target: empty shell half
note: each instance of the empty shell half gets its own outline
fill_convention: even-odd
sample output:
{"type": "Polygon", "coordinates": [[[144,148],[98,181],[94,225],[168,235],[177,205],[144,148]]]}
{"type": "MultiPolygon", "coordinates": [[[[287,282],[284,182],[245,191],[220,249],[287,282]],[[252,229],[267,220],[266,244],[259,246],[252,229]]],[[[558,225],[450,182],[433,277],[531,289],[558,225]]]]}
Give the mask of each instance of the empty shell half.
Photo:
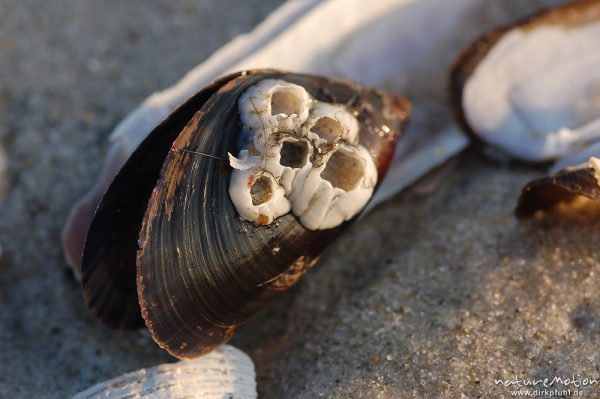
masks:
{"type": "Polygon", "coordinates": [[[600,36],[600,0],[580,0],[547,10],[515,24],[487,33],[463,51],[455,63],[451,75],[451,96],[456,115],[463,127],[475,137],[521,160],[539,162],[557,159],[577,151],[600,138],[600,52],[597,47],[600,36]]]}
{"type": "Polygon", "coordinates": [[[397,140],[408,116],[409,106],[405,99],[366,86],[343,80],[274,71],[249,71],[226,76],[199,92],[178,108],[147,137],[129,159],[111,184],[97,210],[87,235],[81,273],[85,300],[92,312],[109,326],[126,329],[136,328],[146,324],[156,342],[177,358],[190,358],[206,353],[228,340],[237,328],[279,292],[289,288],[317,261],[319,254],[363,209],[389,167],[397,140]]]}

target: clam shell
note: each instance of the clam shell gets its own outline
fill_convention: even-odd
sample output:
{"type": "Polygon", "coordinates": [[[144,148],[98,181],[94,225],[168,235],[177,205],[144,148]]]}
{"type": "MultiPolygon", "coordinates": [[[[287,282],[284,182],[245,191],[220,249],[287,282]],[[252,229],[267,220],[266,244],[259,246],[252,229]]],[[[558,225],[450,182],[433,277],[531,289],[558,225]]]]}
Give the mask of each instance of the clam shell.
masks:
{"type": "Polygon", "coordinates": [[[383,177],[392,160],[396,141],[407,119],[409,108],[406,99],[348,81],[273,71],[249,71],[227,76],[193,97],[162,123],[137,149],[108,189],[90,228],[83,256],[82,279],[85,299],[93,313],[110,326],[121,328],[134,328],[140,325],[138,301],[147,326],[160,346],[179,358],[195,357],[210,351],[230,338],[235,329],[278,293],[290,287],[316,262],[319,254],[349,223],[325,230],[308,230],[290,213],[270,225],[258,226],[241,220],[231,201],[228,190],[231,168],[226,161],[228,153],[236,153],[241,123],[237,110],[239,97],[249,87],[264,79],[279,79],[302,86],[318,101],[342,105],[355,114],[359,124],[359,143],[367,148],[375,163],[379,178],[383,177]],[[139,232],[139,250],[137,257],[137,298],[135,294],[136,279],[135,264],[139,232]]]}
{"type": "Polygon", "coordinates": [[[451,72],[450,90],[455,116],[466,132],[479,141],[490,145],[518,159],[531,162],[543,162],[563,157],[600,138],[600,54],[597,50],[597,41],[600,36],[600,2],[596,0],[581,0],[543,11],[521,21],[485,34],[464,50],[455,62],[451,72]]]}
{"type": "Polygon", "coordinates": [[[199,359],[181,361],[171,364],[165,364],[128,373],[107,381],[95,385],[86,390],[75,395],[72,399],[94,399],[98,398],[113,399],[139,398],[150,399],[171,399],[184,398],[221,399],[225,398],[238,399],[253,399],[257,397],[254,366],[250,358],[238,349],[226,345],[199,359]]]}

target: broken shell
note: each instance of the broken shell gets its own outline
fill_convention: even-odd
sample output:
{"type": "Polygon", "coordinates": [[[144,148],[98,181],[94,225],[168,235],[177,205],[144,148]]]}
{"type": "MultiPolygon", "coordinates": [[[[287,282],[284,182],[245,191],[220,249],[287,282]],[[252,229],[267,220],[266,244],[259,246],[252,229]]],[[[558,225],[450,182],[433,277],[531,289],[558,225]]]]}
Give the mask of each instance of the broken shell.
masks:
{"type": "Polygon", "coordinates": [[[515,212],[518,217],[525,217],[533,215],[536,211],[549,209],[562,202],[566,203],[571,202],[581,196],[596,200],[600,200],[600,159],[592,157],[588,163],[562,170],[553,176],[536,179],[528,183],[523,189],[515,212]]]}
{"type": "Polygon", "coordinates": [[[519,159],[534,162],[548,161],[565,156],[600,138],[600,54],[597,50],[600,33],[600,2],[596,0],[581,0],[547,10],[515,24],[488,33],[464,50],[455,63],[451,75],[451,94],[456,116],[463,127],[475,137],[519,159]]]}
{"type": "MultiPolygon", "coordinates": [[[[408,115],[408,102],[404,99],[348,81],[272,71],[250,71],[226,76],[195,95],[158,126],[136,150],[113,181],[99,206],[86,238],[82,268],[82,282],[85,299],[91,311],[109,326],[120,328],[135,328],[142,325],[142,316],[157,343],[175,357],[184,358],[199,356],[228,340],[237,328],[278,292],[289,288],[314,264],[323,248],[347,226],[346,220],[350,219],[365,205],[364,190],[370,195],[385,173],[393,156],[395,144],[408,115]],[[337,119],[343,133],[332,139],[329,135],[313,142],[309,131],[318,136],[310,121],[321,115],[312,109],[319,103],[347,113],[337,119]],[[289,178],[271,163],[274,149],[282,149],[286,143],[304,143],[310,155],[293,155],[293,162],[303,163],[297,178],[289,178]],[[284,199],[290,202],[289,207],[275,205],[267,211],[261,207],[257,217],[244,215],[243,203],[255,206],[284,199]],[[337,179],[341,182],[323,196],[305,194],[315,180],[320,186],[337,179]],[[266,113],[261,111],[260,97],[248,109],[245,99],[257,90],[265,94],[266,113]],[[288,211],[299,204],[295,214],[304,215],[321,202],[316,216],[300,221],[288,211]],[[314,147],[316,142],[326,146],[325,153],[318,154],[314,147]],[[333,160],[336,155],[349,158],[349,162],[333,160]],[[354,196],[358,190],[362,197],[358,207],[354,196]],[[300,107],[291,111],[284,108],[291,103],[300,107]],[[278,98],[278,91],[291,98],[278,98]],[[358,132],[352,133],[354,119],[358,132]],[[228,153],[239,155],[228,160],[228,153]],[[383,125],[389,131],[381,135],[383,125]],[[334,168],[326,172],[332,161],[334,168]]],[[[321,110],[329,118],[337,118],[326,110],[321,110]]]]}
{"type": "Polygon", "coordinates": [[[254,366],[251,359],[241,351],[228,345],[224,345],[208,355],[198,359],[181,361],[171,364],[165,364],[128,373],[118,377],[95,385],[86,390],[75,395],[72,399],[89,399],[102,398],[113,399],[140,398],[149,399],[186,398],[221,399],[225,398],[246,399],[253,399],[257,397],[254,366]]]}

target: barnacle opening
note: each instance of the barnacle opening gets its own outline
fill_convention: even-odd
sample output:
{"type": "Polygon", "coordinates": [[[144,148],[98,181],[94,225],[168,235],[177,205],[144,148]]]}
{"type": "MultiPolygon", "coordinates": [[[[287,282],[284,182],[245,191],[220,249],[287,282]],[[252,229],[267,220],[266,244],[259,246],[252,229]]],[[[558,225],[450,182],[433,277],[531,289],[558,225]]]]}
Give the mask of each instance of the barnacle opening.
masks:
{"type": "Polygon", "coordinates": [[[321,138],[325,140],[330,143],[334,142],[338,137],[342,136],[344,129],[341,124],[337,120],[327,117],[321,117],[317,122],[311,129],[311,131],[317,134],[321,138]]]}
{"type": "Polygon", "coordinates": [[[277,115],[281,114],[290,115],[295,114],[299,116],[304,108],[303,94],[301,90],[294,88],[285,88],[276,91],[272,94],[271,101],[271,115],[277,115]]]}
{"type": "Polygon", "coordinates": [[[345,191],[350,191],[355,188],[364,176],[365,168],[365,164],[363,160],[350,152],[340,149],[333,154],[328,161],[321,175],[322,179],[329,181],[333,187],[339,188],[345,191]]]}
{"type": "Polygon", "coordinates": [[[292,168],[302,168],[307,162],[308,155],[309,151],[308,144],[302,141],[285,141],[282,145],[280,153],[280,165],[292,168]]]}
{"type": "Polygon", "coordinates": [[[273,181],[270,177],[266,176],[260,176],[255,180],[250,189],[250,193],[252,198],[252,203],[256,206],[265,203],[271,199],[273,195],[273,181]]]}

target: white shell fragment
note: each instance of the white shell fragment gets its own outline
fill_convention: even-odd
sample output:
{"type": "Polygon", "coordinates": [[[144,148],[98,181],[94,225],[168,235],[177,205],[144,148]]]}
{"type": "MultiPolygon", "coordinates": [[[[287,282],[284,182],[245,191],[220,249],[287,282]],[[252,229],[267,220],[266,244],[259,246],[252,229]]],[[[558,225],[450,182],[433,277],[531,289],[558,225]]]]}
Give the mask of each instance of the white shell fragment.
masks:
{"type": "Polygon", "coordinates": [[[589,143],[600,139],[600,53],[597,48],[600,35],[600,21],[581,26],[548,25],[529,30],[515,29],[504,35],[494,46],[477,67],[465,86],[462,104],[468,123],[484,140],[522,159],[530,161],[541,161],[559,158],[577,151],[589,143]]]}
{"type": "Polygon", "coordinates": [[[253,399],[257,397],[254,366],[250,358],[240,350],[228,345],[224,345],[212,352],[197,359],[180,361],[176,363],[161,365],[128,373],[116,378],[98,384],[74,396],[73,399],[119,399],[132,398],[155,399],[192,399],[196,398],[209,399],[253,399]]]}
{"type": "Polygon", "coordinates": [[[313,230],[332,228],[353,217],[363,208],[371,197],[377,180],[377,170],[373,159],[366,148],[358,144],[358,123],[355,117],[342,106],[320,102],[312,99],[303,87],[281,80],[265,79],[246,90],[239,100],[239,110],[243,124],[242,147],[237,158],[229,153],[230,165],[234,168],[229,190],[232,201],[241,217],[258,225],[270,224],[277,218],[292,210],[306,228],[313,230]]]}

